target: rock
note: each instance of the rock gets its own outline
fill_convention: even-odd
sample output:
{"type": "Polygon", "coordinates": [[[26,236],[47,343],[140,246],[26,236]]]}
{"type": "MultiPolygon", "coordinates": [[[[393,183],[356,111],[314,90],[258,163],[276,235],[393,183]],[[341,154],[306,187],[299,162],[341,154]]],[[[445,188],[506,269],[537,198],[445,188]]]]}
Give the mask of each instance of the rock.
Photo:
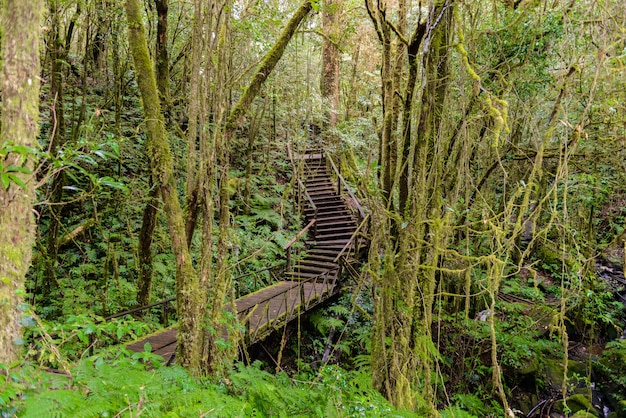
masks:
{"type": "MultiPolygon", "coordinates": [[[[564,377],[564,368],[562,360],[546,359],[544,361],[545,374],[544,374],[547,378],[547,382],[553,390],[559,392],[561,391],[564,377]]],[[[584,364],[573,360],[568,360],[568,375],[569,379],[573,378],[574,373],[580,376],[585,376],[587,372],[584,364]]]]}
{"type": "MultiPolygon", "coordinates": [[[[596,418],[599,416],[591,401],[585,395],[581,394],[576,394],[571,396],[566,399],[567,407],[571,413],[573,413],[575,417],[582,418],[591,417],[596,418]]],[[[558,400],[554,405],[554,409],[559,412],[564,412],[565,410],[563,400],[558,400]]]]}
{"type": "Polygon", "coordinates": [[[537,332],[537,336],[543,336],[557,323],[557,319],[558,311],[548,306],[544,305],[536,304],[538,305],[533,305],[528,309],[524,313],[530,317],[536,324],[534,328],[537,332]]]}
{"type": "Polygon", "coordinates": [[[528,360],[525,364],[519,367],[518,372],[523,375],[532,374],[536,373],[539,369],[540,364],[538,356],[534,356],[529,359],[528,360]]]}
{"type": "Polygon", "coordinates": [[[484,322],[488,319],[491,314],[491,311],[488,309],[480,312],[476,315],[476,319],[477,319],[480,321],[484,322]]]}
{"type": "Polygon", "coordinates": [[[570,418],[596,418],[599,416],[596,414],[590,413],[586,411],[579,411],[572,415],[570,415],[570,418]]]}
{"type": "Polygon", "coordinates": [[[575,413],[581,411],[585,411],[589,413],[592,413],[594,417],[598,416],[597,412],[590,399],[588,399],[585,395],[581,394],[577,394],[570,396],[567,400],[567,405],[571,411],[575,413]]]}

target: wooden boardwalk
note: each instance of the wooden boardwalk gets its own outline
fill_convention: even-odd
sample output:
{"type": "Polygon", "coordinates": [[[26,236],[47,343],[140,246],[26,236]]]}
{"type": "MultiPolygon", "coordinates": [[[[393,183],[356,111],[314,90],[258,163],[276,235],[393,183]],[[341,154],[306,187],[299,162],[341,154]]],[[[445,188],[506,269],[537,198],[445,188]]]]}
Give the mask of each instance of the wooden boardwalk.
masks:
{"type": "MultiPolygon", "coordinates": [[[[331,161],[329,166],[323,153],[316,151],[305,155],[303,159],[306,183],[300,182],[300,199],[308,225],[284,248],[287,252],[287,272],[284,280],[235,300],[237,315],[240,323],[245,327],[246,332],[244,340],[247,345],[263,340],[270,334],[339,292],[343,267],[354,260],[363,242],[357,235],[358,228],[357,221],[363,220],[363,212],[359,205],[355,220],[352,208],[356,200],[331,161]],[[309,234],[306,253],[299,258],[297,264],[291,265],[291,245],[306,232],[309,234]],[[352,203],[350,208],[341,194],[344,189],[352,203]],[[335,169],[337,180],[332,180],[331,169],[335,169]]],[[[145,344],[149,343],[153,353],[164,357],[165,361],[169,363],[174,359],[176,348],[176,327],[170,327],[128,345],[128,349],[138,352],[144,351],[145,344]]],[[[224,338],[228,337],[224,331],[224,338]]]]}

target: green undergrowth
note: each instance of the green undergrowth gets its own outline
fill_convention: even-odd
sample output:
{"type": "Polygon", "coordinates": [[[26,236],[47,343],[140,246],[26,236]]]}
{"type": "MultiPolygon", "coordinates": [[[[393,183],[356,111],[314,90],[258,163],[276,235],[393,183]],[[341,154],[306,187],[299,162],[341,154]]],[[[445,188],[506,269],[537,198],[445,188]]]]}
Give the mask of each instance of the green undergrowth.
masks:
{"type": "Polygon", "coordinates": [[[258,364],[248,366],[238,365],[228,378],[219,381],[193,378],[181,367],[162,367],[154,355],[147,353],[130,353],[118,349],[101,356],[92,356],[75,363],[69,370],[69,374],[49,373],[29,364],[22,365],[19,369],[4,368],[5,373],[0,374],[0,385],[3,389],[0,398],[0,412],[3,416],[38,417],[100,417],[105,416],[136,417],[196,417],[201,416],[224,417],[360,417],[390,417],[413,416],[408,413],[396,410],[377,392],[371,389],[368,372],[349,372],[334,366],[326,366],[307,380],[295,380],[284,374],[273,375],[261,370],[258,364]]]}

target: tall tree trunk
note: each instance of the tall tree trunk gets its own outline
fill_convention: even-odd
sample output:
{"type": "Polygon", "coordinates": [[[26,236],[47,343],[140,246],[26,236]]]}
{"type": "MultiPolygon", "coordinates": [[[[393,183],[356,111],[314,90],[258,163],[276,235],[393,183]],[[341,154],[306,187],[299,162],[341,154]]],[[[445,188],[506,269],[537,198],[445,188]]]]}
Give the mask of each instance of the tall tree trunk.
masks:
{"type": "MultiPolygon", "coordinates": [[[[34,242],[32,206],[35,194],[31,172],[36,162],[33,153],[22,150],[8,153],[2,162],[4,167],[0,184],[0,363],[11,364],[19,358],[21,340],[20,317],[23,313],[19,308],[24,290],[25,275],[30,265],[32,246],[34,242]],[[9,167],[16,167],[12,172],[9,167]]],[[[2,123],[0,137],[0,144],[7,146],[12,143],[17,146],[33,149],[38,147],[39,91],[40,87],[39,34],[42,21],[43,4],[41,0],[4,0],[1,4],[2,21],[5,25],[3,38],[2,123]]]]}
{"type": "Polygon", "coordinates": [[[157,213],[160,202],[158,198],[159,190],[158,186],[150,182],[151,189],[148,197],[148,201],[142,215],[142,224],[139,236],[139,272],[137,302],[139,306],[144,306],[148,304],[150,297],[152,282],[153,269],[152,246],[153,234],[157,218],[157,213]]]}
{"type": "MultiPolygon", "coordinates": [[[[158,194],[158,188],[150,181],[151,190],[146,206],[143,211],[142,222],[139,238],[139,261],[140,265],[139,272],[137,301],[140,307],[146,305],[149,301],[152,282],[153,264],[151,247],[159,203],[158,194]]],[[[156,48],[156,77],[160,100],[166,114],[170,104],[169,83],[169,55],[167,43],[168,39],[168,0],[154,0],[158,16],[156,48]]]]}
{"type": "Polygon", "coordinates": [[[168,20],[169,0],[155,0],[155,4],[158,17],[156,45],[156,70],[157,84],[160,95],[161,102],[163,106],[163,110],[167,112],[170,105],[169,78],[170,78],[169,69],[168,33],[168,20]]]}
{"type": "MultiPolygon", "coordinates": [[[[413,393],[419,388],[422,396],[434,410],[435,404],[431,367],[434,348],[430,333],[435,276],[441,246],[446,238],[445,230],[446,220],[441,218],[439,183],[443,169],[441,152],[446,148],[435,146],[441,125],[443,104],[448,83],[449,36],[452,19],[452,2],[441,1],[429,10],[428,22],[416,26],[408,43],[408,77],[402,107],[402,134],[403,146],[398,168],[392,154],[394,147],[391,132],[395,132],[394,126],[399,109],[391,98],[385,97],[384,115],[387,133],[384,137],[386,150],[384,162],[392,167],[383,167],[388,211],[380,207],[374,217],[381,235],[376,238],[385,242],[373,246],[372,251],[383,251],[385,255],[384,264],[377,253],[371,252],[372,258],[383,267],[376,283],[375,312],[375,323],[372,335],[372,353],[373,385],[396,406],[406,409],[415,408],[413,393]],[[423,91],[419,111],[419,126],[415,134],[411,134],[413,99],[418,71],[417,52],[428,30],[429,44],[424,56],[425,87],[423,91]],[[391,200],[397,192],[400,196],[400,206],[396,214],[391,200]],[[401,181],[391,181],[390,171],[401,181]],[[414,162],[410,157],[415,152],[414,162]],[[389,240],[389,234],[396,239],[389,240]]],[[[383,94],[393,94],[399,83],[402,48],[396,43],[395,65],[391,66],[390,51],[382,74],[383,82],[395,87],[390,91],[385,89],[383,94]]],[[[382,41],[383,53],[391,50],[386,20],[369,7],[372,18],[382,41]]],[[[393,31],[399,38],[403,32],[398,29],[405,24],[401,21],[393,31]]]]}
{"type": "MultiPolygon", "coordinates": [[[[57,0],[50,3],[50,11],[52,18],[52,26],[50,32],[49,50],[50,62],[50,88],[52,102],[51,106],[55,116],[55,122],[51,139],[50,149],[53,154],[57,153],[65,142],[66,132],[66,127],[64,113],[64,94],[63,63],[66,59],[66,54],[63,50],[63,45],[60,36],[60,12],[57,0]]],[[[65,176],[62,171],[55,174],[51,184],[49,201],[53,204],[49,206],[50,215],[49,226],[46,236],[47,241],[45,263],[45,275],[42,292],[45,299],[49,297],[52,290],[57,287],[56,270],[58,251],[58,239],[61,222],[62,205],[58,205],[63,200],[63,186],[65,182],[65,176]]]]}
{"type": "Polygon", "coordinates": [[[135,66],[136,77],[142,97],[146,130],[147,153],[150,158],[152,173],[160,189],[176,264],[176,287],[178,320],[177,357],[179,364],[197,373],[200,369],[200,319],[198,313],[200,309],[200,293],[197,276],[188,250],[182,210],[178,197],[173,171],[173,161],[166,135],[152,63],[150,59],[141,13],[139,0],[126,0],[126,9],[130,48],[135,66]]]}
{"type": "Polygon", "coordinates": [[[201,195],[201,187],[206,173],[200,170],[198,154],[198,138],[204,138],[204,133],[200,127],[199,121],[204,122],[203,104],[208,98],[208,93],[204,92],[201,78],[203,54],[208,54],[212,51],[205,51],[205,45],[203,31],[205,24],[205,13],[202,0],[194,0],[194,14],[192,34],[192,46],[190,68],[188,113],[187,144],[187,175],[186,184],[187,200],[186,227],[187,243],[190,248],[196,227],[198,215],[202,208],[201,195]]]}
{"type": "Polygon", "coordinates": [[[366,4],[367,10],[376,30],[382,49],[381,57],[382,61],[381,70],[381,91],[383,111],[382,125],[380,134],[379,159],[379,179],[385,205],[393,210],[392,184],[395,167],[394,155],[396,122],[398,117],[396,102],[394,95],[395,89],[394,82],[396,78],[393,71],[394,67],[392,36],[392,31],[387,20],[387,5],[383,3],[374,5],[368,0],[366,4]]]}
{"type": "Polygon", "coordinates": [[[402,117],[403,122],[402,127],[402,151],[400,163],[401,169],[399,184],[399,207],[400,213],[406,216],[408,211],[407,203],[409,195],[410,177],[410,171],[413,167],[411,153],[413,149],[412,136],[412,113],[415,89],[418,73],[418,65],[417,56],[424,36],[426,32],[427,23],[417,25],[407,48],[409,69],[406,87],[404,97],[402,117]]]}
{"type": "MultiPolygon", "coordinates": [[[[339,106],[339,72],[340,66],[338,40],[340,33],[338,29],[338,13],[341,9],[341,0],[326,0],[323,6],[322,21],[324,35],[322,49],[322,70],[320,88],[322,96],[329,105],[325,116],[324,127],[324,131],[331,131],[337,125],[339,106]]],[[[326,132],[327,145],[332,145],[328,142],[335,142],[330,135],[326,132]]]]}

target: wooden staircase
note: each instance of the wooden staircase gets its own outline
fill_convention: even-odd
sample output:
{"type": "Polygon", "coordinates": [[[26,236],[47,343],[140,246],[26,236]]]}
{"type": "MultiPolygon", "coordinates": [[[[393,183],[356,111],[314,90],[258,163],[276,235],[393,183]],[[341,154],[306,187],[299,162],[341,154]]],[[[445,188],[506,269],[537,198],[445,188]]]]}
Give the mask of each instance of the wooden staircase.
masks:
{"type": "MultiPolygon", "coordinates": [[[[287,262],[284,280],[237,299],[232,310],[236,312],[240,322],[245,328],[245,344],[250,345],[262,340],[274,331],[338,293],[340,288],[339,279],[345,275],[357,275],[355,267],[361,249],[365,248],[367,242],[357,234],[366,222],[363,210],[331,159],[326,157],[322,151],[312,150],[299,157],[304,163],[304,182],[299,181],[299,194],[307,226],[285,246],[287,262]],[[306,251],[292,264],[292,245],[305,234],[309,235],[305,240],[306,251]],[[357,207],[350,207],[347,202],[352,201],[357,207]]],[[[127,345],[128,349],[139,352],[144,350],[146,343],[150,343],[151,351],[162,356],[169,363],[174,360],[176,345],[176,327],[170,327],[127,345]]],[[[229,339],[225,329],[222,337],[229,339]]],[[[131,311],[140,311],[147,307],[141,307],[131,311]]]]}
{"type": "Polygon", "coordinates": [[[352,251],[357,243],[353,238],[358,227],[357,222],[350,209],[338,192],[338,183],[333,182],[330,169],[324,154],[320,152],[310,151],[304,155],[304,169],[303,176],[306,180],[300,185],[305,187],[301,192],[307,197],[302,200],[306,223],[314,222],[311,235],[306,241],[307,250],[304,256],[300,258],[287,275],[294,280],[313,278],[331,270],[340,271],[339,257],[352,251]]]}

